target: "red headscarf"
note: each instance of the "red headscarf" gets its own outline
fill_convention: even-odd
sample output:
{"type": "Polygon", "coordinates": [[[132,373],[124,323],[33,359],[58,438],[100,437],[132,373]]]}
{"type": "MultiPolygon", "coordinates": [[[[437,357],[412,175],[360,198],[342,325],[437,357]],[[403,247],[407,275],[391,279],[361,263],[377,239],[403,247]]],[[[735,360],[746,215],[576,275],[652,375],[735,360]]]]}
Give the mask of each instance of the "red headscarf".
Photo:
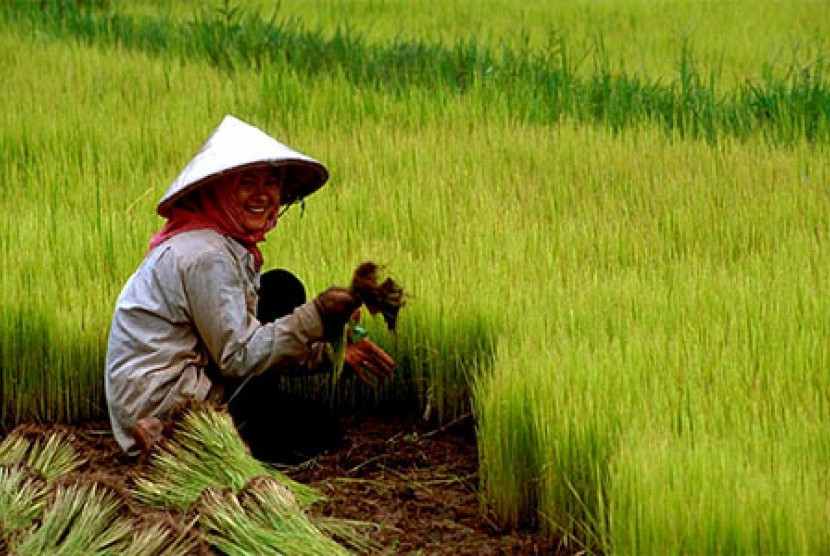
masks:
{"type": "Polygon", "coordinates": [[[257,269],[262,268],[263,256],[257,244],[265,240],[265,234],[275,227],[277,220],[276,216],[269,221],[265,229],[253,233],[246,231],[240,223],[242,210],[237,201],[232,188],[233,181],[221,179],[202,186],[191,193],[171,208],[168,220],[161,230],[151,237],[150,244],[151,250],[177,234],[198,229],[212,229],[223,235],[234,238],[252,254],[257,269]]]}

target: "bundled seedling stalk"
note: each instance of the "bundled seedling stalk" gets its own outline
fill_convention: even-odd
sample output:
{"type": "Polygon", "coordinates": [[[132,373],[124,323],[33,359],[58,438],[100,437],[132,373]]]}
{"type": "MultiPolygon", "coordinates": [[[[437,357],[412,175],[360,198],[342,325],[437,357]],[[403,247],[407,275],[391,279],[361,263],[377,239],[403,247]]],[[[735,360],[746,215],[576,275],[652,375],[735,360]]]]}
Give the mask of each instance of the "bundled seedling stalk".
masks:
{"type": "Polygon", "coordinates": [[[270,477],[260,477],[253,480],[236,494],[230,489],[207,488],[202,494],[197,504],[199,512],[199,521],[209,542],[226,554],[237,555],[260,553],[294,555],[335,555],[349,554],[344,548],[328,537],[310,521],[286,487],[270,477]]]}
{"type": "Polygon", "coordinates": [[[57,485],[38,526],[30,533],[22,536],[10,551],[18,556],[39,556],[45,554],[78,554],[99,555],[112,554],[120,545],[129,542],[131,529],[128,521],[117,516],[122,503],[113,493],[97,484],[81,484],[57,485]]]}
{"type": "Polygon", "coordinates": [[[144,556],[150,554],[157,556],[177,556],[195,554],[201,554],[206,552],[202,542],[197,537],[190,535],[188,531],[178,532],[163,524],[155,523],[136,528],[130,541],[118,549],[118,556],[144,556]]]}
{"type": "Polygon", "coordinates": [[[45,482],[40,475],[24,465],[0,466],[0,549],[5,553],[13,538],[21,532],[30,528],[34,522],[43,512],[46,506],[47,487],[45,482]]]}
{"type": "Polygon", "coordinates": [[[194,537],[176,533],[159,524],[146,526],[121,517],[121,512],[125,509],[118,492],[96,482],[85,482],[77,472],[85,463],[73,444],[70,436],[60,433],[43,435],[24,427],[19,427],[0,443],[0,551],[23,556],[31,554],[115,554],[133,556],[149,554],[170,556],[195,553],[198,542],[194,537]]]}
{"type": "Polygon", "coordinates": [[[84,463],[83,459],[78,455],[69,437],[59,433],[50,434],[45,437],[34,437],[23,428],[19,428],[14,431],[0,443],[0,465],[8,465],[21,464],[29,467],[42,474],[48,482],[77,470],[84,463]]]}
{"type": "MultiPolygon", "coordinates": [[[[376,263],[369,261],[360,264],[354,272],[350,286],[349,291],[358,298],[367,309],[371,315],[381,314],[388,330],[393,333],[397,330],[398,315],[405,302],[403,288],[390,277],[378,284],[378,272],[380,268],[376,263]]],[[[334,348],[334,357],[335,367],[331,383],[335,387],[343,376],[345,347],[347,343],[359,341],[368,336],[368,332],[356,320],[352,319],[347,326],[343,336],[334,348]]]]}
{"type": "Polygon", "coordinates": [[[288,487],[302,507],[307,507],[323,497],[314,490],[289,478],[284,474],[253,457],[247,446],[238,434],[230,414],[209,404],[195,404],[186,409],[171,436],[152,457],[150,468],[146,475],[135,482],[135,498],[154,508],[184,510],[198,499],[203,490],[209,487],[227,487],[238,491],[252,478],[263,475],[270,475],[288,487]]]}

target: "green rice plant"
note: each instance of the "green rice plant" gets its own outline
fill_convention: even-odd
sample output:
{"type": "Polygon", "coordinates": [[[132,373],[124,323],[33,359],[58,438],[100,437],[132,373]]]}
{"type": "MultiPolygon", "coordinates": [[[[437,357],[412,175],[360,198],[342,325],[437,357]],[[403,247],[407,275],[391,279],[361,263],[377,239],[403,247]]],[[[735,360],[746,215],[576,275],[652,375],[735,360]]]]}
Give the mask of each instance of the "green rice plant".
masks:
{"type": "MultiPolygon", "coordinates": [[[[786,4],[753,1],[736,3],[707,5],[704,11],[696,0],[676,0],[670,4],[645,0],[608,0],[601,3],[568,2],[552,4],[543,0],[530,0],[506,9],[501,0],[455,0],[438,5],[399,0],[368,4],[361,0],[324,1],[284,0],[277,7],[269,0],[247,0],[243,3],[220,0],[197,7],[186,1],[137,0],[118,7],[118,12],[140,17],[186,22],[206,12],[224,17],[228,7],[243,7],[246,12],[266,20],[277,15],[279,20],[293,20],[319,28],[325,37],[344,29],[366,37],[367,44],[376,45],[398,41],[404,44],[423,43],[452,44],[460,39],[476,38],[494,45],[505,44],[516,50],[543,51],[550,47],[550,34],[565,35],[575,45],[574,52],[592,48],[597,35],[602,35],[616,72],[622,65],[632,74],[653,76],[664,80],[674,76],[679,43],[691,37],[708,69],[715,69],[732,84],[739,84],[749,76],[756,76],[763,64],[772,59],[781,64],[777,71],[786,72],[785,66],[798,67],[822,52],[829,22],[826,14],[816,11],[812,0],[794,0],[786,4]],[[405,24],[399,16],[406,13],[405,24]]],[[[590,72],[589,64],[581,64],[580,71],[590,72]]]]}
{"type": "MultiPolygon", "coordinates": [[[[491,365],[478,373],[475,390],[483,511],[492,511],[506,528],[534,525],[546,530],[568,550],[602,552],[608,541],[608,486],[609,462],[616,445],[616,408],[611,404],[604,375],[578,370],[591,359],[590,351],[582,347],[570,353],[558,353],[549,346],[538,345],[538,335],[501,340],[491,365]],[[548,365],[538,365],[540,354],[544,354],[548,365]]],[[[545,326],[538,317],[528,320],[538,326],[545,326]]]]}
{"type": "MultiPolygon", "coordinates": [[[[106,329],[117,290],[146,252],[148,238],[160,226],[153,204],[224,112],[237,113],[329,163],[333,180],[309,201],[302,217],[293,208],[263,247],[268,264],[299,270],[311,293],[349,278],[348,271],[367,257],[385,265],[412,295],[395,337],[365,322],[373,337],[400,362],[395,379],[376,389],[340,388],[337,398],[360,409],[387,403],[446,419],[475,407],[479,428],[483,501],[504,525],[537,524],[575,550],[629,553],[826,551],[826,481],[828,409],[828,222],[825,72],[821,63],[823,17],[808,3],[722,3],[702,11],[696,3],[604,3],[569,8],[585,12],[556,34],[545,49],[512,50],[509,69],[483,67],[485,41],[449,41],[443,48],[419,41],[371,42],[345,31],[337,37],[290,35],[300,59],[265,59],[254,32],[275,39],[268,28],[204,18],[234,55],[233,69],[217,67],[183,43],[192,14],[175,23],[143,11],[143,19],[84,16],[64,28],[2,11],[0,61],[5,71],[0,101],[16,108],[0,113],[0,184],[5,192],[0,232],[0,392],[3,422],[103,416],[101,377],[106,329]],[[779,26],[734,55],[753,62],[722,73],[712,63],[713,48],[744,35],[761,18],[779,26]],[[798,63],[784,61],[781,32],[803,46],[798,63]],[[398,72],[411,62],[414,69],[434,66],[442,71],[406,80],[398,72]],[[619,28],[642,44],[618,45],[610,31],[619,28]],[[677,32],[697,10],[700,33],[677,32]],[[368,54],[340,63],[342,52],[368,54]],[[717,32],[714,21],[729,22],[728,33],[717,32]],[[721,18],[747,10],[751,18],[721,18]],[[625,55],[642,45],[649,53],[625,55]]],[[[260,468],[224,472],[245,459],[233,446],[230,461],[211,455],[206,469],[193,454],[167,460],[179,482],[171,487],[174,507],[186,507],[204,488],[224,484],[239,490],[260,468]]],[[[149,490],[157,506],[168,508],[162,481],[149,490]]],[[[389,1],[364,8],[400,11],[402,5],[389,1]]],[[[320,4],[321,18],[346,9],[320,4]]],[[[505,17],[540,9],[535,5],[517,7],[505,17]]]]}
{"type": "Polygon", "coordinates": [[[19,537],[10,547],[10,552],[20,556],[32,556],[45,554],[62,555],[84,554],[95,555],[108,555],[129,537],[131,529],[128,521],[117,516],[122,504],[114,494],[105,488],[94,484],[73,484],[56,486],[48,506],[36,526],[19,537]]]}
{"type": "MultiPolygon", "coordinates": [[[[496,350],[493,366],[481,367],[474,391],[482,498],[482,511],[492,511],[504,528],[512,528],[536,523],[535,517],[538,507],[538,483],[541,476],[543,463],[538,457],[538,431],[527,418],[527,409],[530,405],[529,398],[533,396],[532,386],[526,381],[511,380],[504,367],[494,367],[498,361],[511,360],[509,347],[500,342],[496,350]]],[[[525,371],[520,360],[508,368],[525,371]]]]}
{"type": "MultiPolygon", "coordinates": [[[[266,247],[269,261],[294,263],[296,268],[315,268],[309,282],[323,287],[338,265],[352,265],[370,251],[399,266],[395,270],[420,297],[404,314],[400,342],[379,333],[377,337],[401,359],[400,381],[371,395],[400,397],[433,409],[432,414],[451,418],[470,407],[466,380],[471,363],[490,351],[494,335],[489,302],[471,304],[463,283],[441,271],[459,261],[471,269],[499,254],[491,245],[510,240],[489,222],[502,218],[490,193],[478,201],[466,191],[496,190],[503,199],[515,199],[540,219],[563,218],[589,231],[596,212],[587,211],[585,219],[549,209],[583,197],[577,188],[559,186],[586,177],[578,172],[568,176],[579,154],[566,147],[570,160],[554,155],[562,146],[543,137],[558,137],[557,128],[534,128],[517,124],[513,110],[540,110],[550,105],[534,92],[527,98],[502,94],[502,86],[473,86],[462,97],[441,89],[409,88],[397,96],[366,89],[352,90],[343,71],[309,81],[299,71],[274,63],[254,72],[239,68],[232,78],[199,64],[178,64],[124,50],[88,49],[36,35],[23,41],[10,34],[4,44],[9,71],[4,99],[19,109],[4,115],[2,141],[7,153],[1,178],[19,193],[6,208],[11,217],[3,222],[4,267],[18,270],[3,277],[3,304],[0,348],[3,421],[15,423],[25,419],[70,420],[104,414],[100,375],[109,314],[117,289],[146,250],[146,241],[159,223],[153,215],[153,199],[204,137],[193,121],[213,121],[218,110],[240,108],[293,139],[301,138],[334,163],[333,189],[310,201],[307,216],[287,221],[266,247]],[[328,214],[338,214],[345,255],[297,254],[295,245],[324,245],[334,237],[328,214]],[[36,295],[20,295],[45,267],[71,266],[63,286],[42,282],[36,295]],[[546,147],[538,157],[535,144],[505,154],[492,146],[532,136],[546,147]],[[360,208],[377,201],[383,209],[367,232],[360,208]],[[33,192],[48,191],[49,209],[38,222],[27,217],[44,204],[33,192]],[[77,68],[44,83],[38,77],[54,65],[77,68]],[[457,214],[480,210],[487,215],[474,226],[459,222],[457,214]],[[207,82],[204,102],[184,103],[198,93],[189,84],[207,82]],[[165,98],[163,119],[146,117],[157,98],[165,98]],[[448,251],[440,238],[459,237],[465,252],[448,251]],[[111,133],[106,123],[125,116],[123,130],[111,133]],[[31,240],[41,247],[22,251],[11,246],[31,240]],[[398,183],[414,183],[427,194],[418,196],[398,183]],[[515,176],[506,170],[527,160],[533,160],[515,176]],[[48,109],[50,97],[73,110],[48,109]],[[95,84],[101,79],[118,86],[103,91],[95,84]],[[377,147],[355,151],[354,145],[369,142],[377,147]],[[435,144],[442,153],[427,152],[422,145],[435,144]],[[319,228],[319,234],[303,231],[301,226],[319,228]],[[532,184],[507,189],[501,183],[532,184]],[[378,198],[378,186],[390,194],[378,198]],[[437,268],[425,264],[431,254],[437,268]],[[472,159],[500,162],[472,164],[472,159]],[[441,300],[429,290],[445,292],[441,300]],[[532,169],[549,168],[550,175],[532,169]]],[[[608,226],[592,245],[587,231],[573,245],[589,257],[615,257],[622,262],[647,240],[648,222],[625,241],[608,226]]],[[[662,164],[648,155],[623,163],[621,149],[583,144],[601,158],[614,178],[631,183],[639,164],[662,164]]],[[[668,211],[652,215],[664,234],[678,233],[678,244],[719,239],[707,227],[695,229],[668,211]]],[[[634,99],[629,107],[615,105],[615,115],[642,109],[641,102],[606,79],[609,67],[598,62],[601,97],[634,99]]],[[[569,80],[577,54],[559,37],[556,49],[545,54],[565,70],[563,95],[575,94],[569,80]]],[[[683,69],[686,98],[695,99],[695,88],[705,87],[690,55],[683,69]]],[[[805,98],[820,108],[819,84],[805,98]]],[[[649,187],[645,198],[667,198],[657,188],[649,187]]],[[[344,392],[360,401],[366,394],[352,389],[344,392]]],[[[591,189],[584,193],[601,200],[602,189],[591,189]]],[[[465,57],[476,60],[475,48],[467,45],[465,57]]],[[[515,53],[515,66],[532,62],[515,53]]],[[[554,103],[577,104],[560,95],[554,103]]],[[[491,290],[482,298],[505,294],[491,290]]]]}
{"type": "MultiPolygon", "coordinates": [[[[552,171],[551,182],[579,184],[579,195],[563,186],[552,200],[528,203],[527,213],[546,218],[546,226],[525,225],[525,234],[504,257],[507,268],[521,268],[523,278],[537,288],[532,295],[509,297],[510,314],[496,327],[502,331],[493,360],[483,365],[475,385],[483,489],[490,507],[509,524],[538,522],[571,547],[582,550],[629,553],[777,551],[786,543],[820,553],[824,536],[816,521],[804,519],[789,537],[774,532],[788,529],[793,511],[767,512],[763,500],[736,496],[735,490],[782,492],[801,476],[805,483],[792,503],[818,509],[826,500],[810,461],[823,459],[824,447],[805,448],[809,438],[819,438],[827,411],[825,366],[829,355],[821,339],[827,335],[825,277],[811,269],[821,266],[826,200],[820,192],[826,171],[823,157],[779,151],[760,162],[755,144],[731,144],[712,152],[700,144],[651,142],[649,133],[637,135],[645,154],[629,165],[604,158],[617,148],[628,149],[623,137],[592,151],[592,164],[552,171]],[[769,472],[744,477],[715,465],[716,449],[702,452],[700,473],[718,484],[734,484],[734,490],[704,486],[704,478],[693,487],[736,518],[726,521],[703,509],[695,526],[682,518],[687,491],[663,487],[665,477],[643,487],[661,500],[652,504],[648,525],[627,532],[644,509],[629,510],[647,495],[615,480],[617,457],[637,445],[637,464],[646,466],[660,455],[657,434],[654,459],[636,437],[654,429],[688,447],[726,435],[722,448],[744,451],[749,468],[769,468],[769,472]],[[742,540],[733,545],[706,544],[698,534],[707,527],[742,540]],[[688,545],[673,544],[673,528],[662,526],[664,514],[669,522],[688,523],[688,545]],[[760,523],[770,524],[761,545],[748,542],[760,523]],[[535,268],[518,264],[521,257],[534,261],[535,268]],[[796,450],[780,440],[790,434],[796,450]],[[817,543],[803,543],[810,529],[817,543]],[[655,540],[644,548],[635,539],[655,540]],[[518,314],[522,332],[513,333],[518,314]],[[780,545],[772,536],[789,539],[780,545]]],[[[576,134],[559,142],[557,159],[565,160],[582,145],[576,134]]],[[[678,470],[685,454],[669,465],[678,470]]]]}
{"type": "Polygon", "coordinates": [[[561,34],[552,34],[546,47],[538,52],[524,48],[516,52],[509,46],[493,47],[475,37],[458,39],[450,46],[413,41],[388,45],[370,43],[352,30],[337,29],[330,38],[318,30],[307,30],[297,18],[263,20],[260,15],[228,3],[189,22],[151,22],[112,12],[100,13],[67,5],[53,10],[23,2],[0,12],[10,24],[23,22],[65,36],[75,36],[92,44],[114,45],[205,60],[224,71],[248,68],[289,67],[306,76],[334,75],[354,84],[398,94],[411,87],[446,90],[456,95],[483,89],[488,92],[479,99],[508,97],[513,116],[535,123],[556,124],[568,117],[587,122],[597,121],[616,130],[645,121],[660,122],[669,130],[714,142],[723,135],[748,136],[759,132],[774,141],[790,142],[803,138],[826,141],[830,130],[827,107],[830,92],[822,53],[807,61],[810,71],[798,71],[801,65],[792,65],[783,77],[769,72],[762,83],[742,79],[740,85],[720,94],[716,70],[700,71],[694,60],[690,36],[682,33],[676,49],[676,71],[669,82],[638,72],[632,76],[621,61],[618,68],[608,63],[605,42],[600,33],[583,58],[593,53],[596,68],[585,76],[575,71],[561,34]],[[780,90],[786,95],[770,110],[768,98],[778,99],[780,90]]]}
{"type": "Polygon", "coordinates": [[[23,465],[1,465],[0,470],[0,548],[7,547],[12,538],[20,532],[29,529],[44,511],[47,501],[47,488],[43,480],[23,465]]]}
{"type": "Polygon", "coordinates": [[[309,555],[348,554],[346,550],[321,532],[304,513],[296,501],[292,492],[275,479],[263,477],[252,481],[237,493],[227,489],[207,488],[198,500],[199,521],[207,540],[225,554],[238,555],[261,553],[293,555],[309,555]]]}
{"type": "Polygon", "coordinates": [[[50,433],[43,436],[34,437],[23,429],[16,429],[0,443],[0,465],[24,465],[39,473],[48,481],[53,481],[76,470],[85,463],[84,459],[78,454],[70,438],[62,433],[50,433]]]}
{"type": "MultiPolygon", "coordinates": [[[[794,439],[789,434],[773,440],[742,434],[740,438],[718,438],[713,435],[697,435],[693,443],[652,430],[641,430],[625,444],[612,465],[611,487],[611,522],[614,553],[654,554],[691,552],[713,554],[742,553],[775,553],[822,554],[830,547],[830,538],[824,525],[829,517],[826,496],[817,495],[826,486],[826,470],[812,464],[796,466],[781,465],[778,458],[813,459],[803,451],[811,449],[801,443],[799,430],[794,439]]],[[[810,432],[812,441],[819,441],[821,451],[826,451],[826,444],[821,437],[827,427],[821,426],[810,432]]]]}
{"type": "Polygon", "coordinates": [[[264,475],[272,477],[285,485],[303,508],[322,498],[314,489],[293,480],[274,468],[254,458],[237,432],[230,415],[225,411],[205,405],[195,405],[183,414],[171,438],[167,439],[151,458],[149,471],[135,481],[134,494],[139,501],[156,508],[185,510],[198,499],[203,490],[210,487],[225,487],[235,490],[242,489],[252,478],[264,475]]]}

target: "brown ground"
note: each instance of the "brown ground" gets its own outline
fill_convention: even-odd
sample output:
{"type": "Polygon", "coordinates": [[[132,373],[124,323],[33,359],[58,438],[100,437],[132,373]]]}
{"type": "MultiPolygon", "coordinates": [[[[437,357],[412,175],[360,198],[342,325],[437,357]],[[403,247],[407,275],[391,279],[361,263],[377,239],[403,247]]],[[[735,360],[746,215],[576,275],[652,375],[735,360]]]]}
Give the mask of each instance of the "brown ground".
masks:
{"type": "MultiPolygon", "coordinates": [[[[321,514],[376,523],[380,526],[371,534],[385,549],[383,554],[420,555],[527,555],[556,554],[555,545],[534,531],[500,531],[493,520],[480,512],[477,488],[477,458],[472,424],[469,417],[441,427],[421,423],[413,418],[353,418],[344,423],[349,436],[347,447],[337,453],[321,456],[295,467],[283,469],[288,475],[312,486],[329,498],[312,509],[321,514]]],[[[141,469],[141,465],[122,456],[105,423],[95,423],[72,429],[90,463],[84,471],[86,475],[112,484],[126,486],[141,469]]]]}

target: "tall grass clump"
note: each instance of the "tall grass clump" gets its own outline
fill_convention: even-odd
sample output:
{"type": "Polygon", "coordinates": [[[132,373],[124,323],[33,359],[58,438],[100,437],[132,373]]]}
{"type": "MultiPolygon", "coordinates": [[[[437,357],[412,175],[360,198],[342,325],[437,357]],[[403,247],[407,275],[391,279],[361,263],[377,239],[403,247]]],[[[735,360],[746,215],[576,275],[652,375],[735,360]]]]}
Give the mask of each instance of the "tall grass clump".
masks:
{"type": "MultiPolygon", "coordinates": [[[[646,428],[637,432],[625,446],[613,464],[612,533],[614,553],[696,552],[713,554],[736,553],[782,553],[819,554],[826,551],[830,543],[824,524],[828,518],[827,502],[817,495],[826,486],[826,473],[814,464],[805,452],[800,430],[798,441],[791,441],[788,434],[775,434],[780,438],[770,439],[766,433],[757,442],[747,439],[747,433],[729,437],[704,436],[692,442],[646,428]],[[783,464],[781,458],[797,460],[799,465],[783,464]]],[[[808,433],[815,439],[821,438],[825,431],[816,428],[808,433]]]]}
{"type": "Polygon", "coordinates": [[[513,528],[533,524],[547,531],[569,550],[601,552],[608,547],[609,467],[619,436],[620,404],[616,396],[619,381],[608,377],[617,370],[619,351],[615,346],[591,346],[585,340],[574,340],[572,345],[564,346],[550,340],[554,335],[550,321],[536,313],[523,319],[535,334],[519,334],[502,338],[489,368],[479,373],[474,391],[477,412],[481,483],[486,505],[503,519],[504,527],[513,528]]]}

